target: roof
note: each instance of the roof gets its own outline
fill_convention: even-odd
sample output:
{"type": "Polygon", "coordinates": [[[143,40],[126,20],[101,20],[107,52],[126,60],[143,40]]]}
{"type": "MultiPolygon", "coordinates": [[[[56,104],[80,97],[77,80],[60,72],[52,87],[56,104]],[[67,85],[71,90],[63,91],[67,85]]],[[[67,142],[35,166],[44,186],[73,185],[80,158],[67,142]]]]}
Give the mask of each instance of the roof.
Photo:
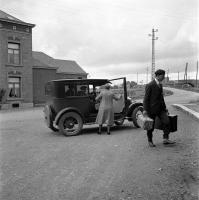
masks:
{"type": "Polygon", "coordinates": [[[70,82],[75,83],[90,84],[99,85],[103,85],[107,83],[109,83],[111,82],[107,79],[56,79],[58,80],[52,80],[48,82],[50,83],[52,82],[57,83],[59,84],[60,82],[61,84],[64,83],[72,83],[70,82]]]}
{"type": "Polygon", "coordinates": [[[20,24],[29,26],[33,27],[36,25],[28,23],[27,23],[9,14],[1,10],[0,11],[0,21],[6,21],[7,22],[20,24]]]}
{"type": "Polygon", "coordinates": [[[42,52],[38,52],[34,51],[32,52],[33,60],[34,63],[32,64],[35,66],[43,66],[50,67],[54,67],[53,62],[54,64],[54,59],[46,54],[42,52]]]}
{"type": "Polygon", "coordinates": [[[42,68],[49,69],[53,69],[57,70],[57,67],[51,67],[34,58],[33,59],[33,68],[42,68]]]}
{"type": "Polygon", "coordinates": [[[60,73],[77,74],[87,74],[75,61],[69,60],[65,60],[55,59],[42,52],[39,52],[33,51],[33,60],[34,66],[45,67],[50,67],[57,68],[57,72],[60,73]]]}
{"type": "Polygon", "coordinates": [[[58,68],[58,72],[64,73],[62,72],[73,73],[81,73],[86,74],[86,73],[75,61],[67,60],[62,60],[56,59],[54,60],[55,66],[59,67],[58,68]]]}

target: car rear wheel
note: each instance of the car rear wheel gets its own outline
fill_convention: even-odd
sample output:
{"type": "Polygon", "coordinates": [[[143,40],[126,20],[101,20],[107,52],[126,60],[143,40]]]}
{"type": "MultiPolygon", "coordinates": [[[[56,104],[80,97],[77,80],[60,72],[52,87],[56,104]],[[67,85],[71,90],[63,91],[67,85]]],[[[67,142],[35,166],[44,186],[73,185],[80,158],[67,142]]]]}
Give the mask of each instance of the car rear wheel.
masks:
{"type": "Polygon", "coordinates": [[[143,106],[139,106],[135,108],[132,113],[132,119],[134,124],[138,129],[140,127],[137,122],[138,118],[138,114],[139,115],[143,113],[143,106]]]}
{"type": "Polygon", "coordinates": [[[46,105],[44,109],[44,115],[45,121],[47,125],[52,131],[56,132],[59,130],[53,126],[53,115],[51,109],[49,105],[46,105]]]}
{"type": "Polygon", "coordinates": [[[60,119],[58,125],[60,132],[66,136],[73,136],[78,135],[81,131],[83,126],[83,122],[82,117],[77,113],[73,112],[70,112],[63,114],[60,119]]]}
{"type": "Polygon", "coordinates": [[[119,126],[123,125],[124,121],[124,118],[118,120],[117,121],[116,119],[115,124],[119,126]]]}

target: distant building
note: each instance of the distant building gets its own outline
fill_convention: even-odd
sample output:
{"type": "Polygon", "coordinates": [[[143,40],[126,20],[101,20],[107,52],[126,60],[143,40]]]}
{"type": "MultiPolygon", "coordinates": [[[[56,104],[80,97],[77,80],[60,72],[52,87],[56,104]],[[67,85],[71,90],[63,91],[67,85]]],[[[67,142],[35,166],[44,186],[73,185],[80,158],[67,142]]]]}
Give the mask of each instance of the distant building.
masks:
{"type": "Polygon", "coordinates": [[[6,93],[3,99],[3,103],[2,108],[25,107],[30,107],[35,104],[44,103],[45,99],[44,90],[44,86],[46,82],[53,79],[72,78],[76,78],[80,79],[87,78],[87,74],[75,61],[67,60],[63,60],[55,59],[41,52],[36,52],[32,51],[32,29],[36,25],[28,23],[22,21],[0,10],[0,88],[6,89],[6,93]]]}

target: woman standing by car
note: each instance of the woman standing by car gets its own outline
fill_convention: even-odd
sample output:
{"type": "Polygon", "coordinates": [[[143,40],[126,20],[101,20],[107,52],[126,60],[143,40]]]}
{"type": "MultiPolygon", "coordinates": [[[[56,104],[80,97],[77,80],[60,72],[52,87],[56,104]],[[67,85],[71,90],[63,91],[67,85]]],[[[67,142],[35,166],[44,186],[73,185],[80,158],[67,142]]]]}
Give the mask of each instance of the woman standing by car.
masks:
{"type": "Polygon", "coordinates": [[[113,99],[118,100],[121,98],[121,94],[118,98],[110,89],[110,84],[106,84],[105,86],[105,90],[101,91],[99,95],[95,98],[96,101],[101,100],[100,104],[99,109],[96,120],[96,123],[99,124],[99,129],[98,134],[101,134],[102,126],[105,122],[107,125],[107,134],[110,135],[110,127],[113,125],[114,121],[113,101],[113,99]]]}

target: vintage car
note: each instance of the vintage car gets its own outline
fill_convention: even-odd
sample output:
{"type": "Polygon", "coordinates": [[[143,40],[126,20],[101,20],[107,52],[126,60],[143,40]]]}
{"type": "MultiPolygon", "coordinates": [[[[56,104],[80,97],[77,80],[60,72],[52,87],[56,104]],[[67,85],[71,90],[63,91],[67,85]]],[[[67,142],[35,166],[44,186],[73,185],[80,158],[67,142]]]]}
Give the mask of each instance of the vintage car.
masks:
{"type": "Polygon", "coordinates": [[[112,89],[116,95],[122,95],[121,99],[117,101],[114,100],[114,115],[115,125],[122,125],[125,119],[132,121],[135,126],[140,127],[137,123],[137,115],[143,111],[143,103],[134,101],[127,97],[126,77],[119,78],[110,80],[106,79],[68,79],[54,80],[47,82],[45,86],[46,104],[44,108],[44,114],[46,123],[49,128],[54,131],[59,131],[67,136],[71,136],[78,135],[81,131],[83,127],[83,124],[91,124],[95,123],[96,118],[100,102],[96,102],[95,98],[100,91],[106,83],[112,83],[115,81],[121,81],[120,86],[112,89]]]}

